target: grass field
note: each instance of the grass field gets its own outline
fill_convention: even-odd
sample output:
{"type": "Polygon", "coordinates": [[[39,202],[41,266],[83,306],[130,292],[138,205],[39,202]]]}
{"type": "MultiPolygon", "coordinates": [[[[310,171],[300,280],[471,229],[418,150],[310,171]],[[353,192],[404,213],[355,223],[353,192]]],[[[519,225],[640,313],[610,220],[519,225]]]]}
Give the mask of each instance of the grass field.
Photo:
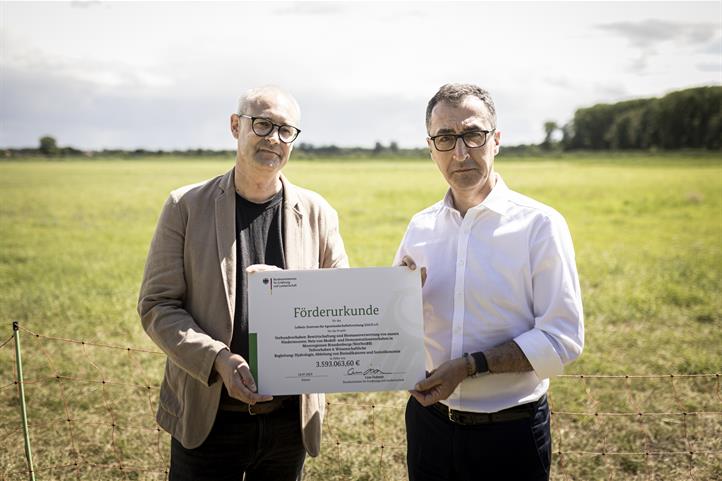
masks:
{"type": "MultiPolygon", "coordinates": [[[[497,159],[497,169],[510,187],[556,207],[567,219],[574,239],[586,313],[586,349],[581,359],[567,368],[567,373],[626,375],[721,373],[722,365],[722,155],[679,156],[566,156],[553,159],[497,159]]],[[[0,344],[12,335],[11,320],[42,335],[156,350],[141,328],[134,308],[147,249],[161,205],[171,189],[226,172],[233,161],[186,160],[0,161],[0,344]]],[[[153,354],[64,342],[22,333],[30,426],[38,479],[162,479],[168,450],[168,436],[157,432],[153,416],[164,357],[153,354]]],[[[552,381],[553,426],[555,455],[552,479],[596,480],[601,479],[722,479],[722,402],[719,376],[658,378],[562,378],[552,381]],[[606,415],[632,412],[641,416],[606,415]]],[[[389,265],[411,214],[440,199],[446,186],[430,161],[291,161],[285,172],[292,181],[322,193],[339,211],[342,232],[353,266],[389,265]]],[[[322,456],[307,462],[306,479],[405,480],[404,393],[331,394],[322,456]]],[[[14,355],[11,342],[0,348],[0,480],[26,479],[16,388],[13,383],[14,355]]]]}

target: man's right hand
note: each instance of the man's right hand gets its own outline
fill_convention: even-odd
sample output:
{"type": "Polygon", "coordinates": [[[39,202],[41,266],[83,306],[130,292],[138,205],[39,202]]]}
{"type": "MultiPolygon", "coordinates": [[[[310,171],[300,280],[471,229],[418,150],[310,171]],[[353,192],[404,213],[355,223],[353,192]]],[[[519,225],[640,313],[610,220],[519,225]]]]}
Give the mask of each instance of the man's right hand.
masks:
{"type": "MultiPolygon", "coordinates": [[[[417,266],[415,262],[411,256],[405,255],[401,260],[401,266],[407,266],[411,271],[416,270],[417,266]]],[[[421,267],[421,272],[422,288],[426,282],[427,276],[427,271],[426,267],[421,267]]]]}
{"type": "Polygon", "coordinates": [[[256,393],[257,388],[247,362],[241,355],[231,353],[227,348],[220,351],[215,360],[214,367],[221,377],[229,395],[233,398],[237,399],[250,405],[260,402],[270,401],[274,398],[269,395],[261,395],[256,393]]]}
{"type": "Polygon", "coordinates": [[[431,405],[441,400],[447,399],[462,381],[468,376],[467,369],[467,364],[464,357],[444,362],[439,368],[432,371],[426,379],[419,381],[416,385],[414,390],[409,391],[414,398],[421,404],[426,407],[431,405]]]}

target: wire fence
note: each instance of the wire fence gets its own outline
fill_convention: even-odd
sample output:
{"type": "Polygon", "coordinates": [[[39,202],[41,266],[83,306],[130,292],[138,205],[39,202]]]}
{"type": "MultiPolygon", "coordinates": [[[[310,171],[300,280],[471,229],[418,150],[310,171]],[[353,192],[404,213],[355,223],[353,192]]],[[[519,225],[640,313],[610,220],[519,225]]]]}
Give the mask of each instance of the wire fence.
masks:
{"type": "MultiPolygon", "coordinates": [[[[164,353],[153,350],[43,335],[21,327],[0,345],[0,481],[32,479],[167,479],[169,460],[169,436],[156,425],[155,418],[164,353]],[[24,378],[20,383],[16,355],[11,349],[17,333],[22,333],[24,378]],[[21,414],[21,385],[27,401],[27,435],[33,458],[24,447],[25,432],[21,414]]],[[[722,479],[722,402],[719,373],[695,374],[623,375],[562,375],[553,380],[549,398],[552,410],[553,480],[595,480],[722,479]]],[[[404,415],[407,393],[390,393],[349,393],[328,395],[321,457],[307,460],[304,475],[305,480],[406,479],[404,415]]]]}

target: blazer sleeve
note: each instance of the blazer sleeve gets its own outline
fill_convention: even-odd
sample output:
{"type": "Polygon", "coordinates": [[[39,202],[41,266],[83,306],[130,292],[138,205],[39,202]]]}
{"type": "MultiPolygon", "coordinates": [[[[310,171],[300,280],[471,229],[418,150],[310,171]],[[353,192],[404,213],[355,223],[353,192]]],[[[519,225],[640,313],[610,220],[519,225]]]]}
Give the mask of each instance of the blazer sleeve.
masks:
{"type": "Polygon", "coordinates": [[[151,338],[167,355],[170,361],[207,386],[215,379],[213,367],[215,359],[219,351],[227,347],[224,343],[213,338],[201,329],[193,317],[183,306],[187,288],[184,268],[185,222],[178,203],[171,195],[164,205],[150,247],[146,263],[137,306],[143,328],[151,338]]]}

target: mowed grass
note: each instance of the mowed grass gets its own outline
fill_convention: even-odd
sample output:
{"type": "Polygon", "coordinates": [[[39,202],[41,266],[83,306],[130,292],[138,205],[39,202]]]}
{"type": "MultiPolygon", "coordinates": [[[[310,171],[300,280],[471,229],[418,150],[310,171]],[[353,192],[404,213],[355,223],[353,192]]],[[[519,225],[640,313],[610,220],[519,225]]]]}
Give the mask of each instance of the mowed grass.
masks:
{"type": "MultiPolygon", "coordinates": [[[[553,159],[497,158],[497,169],[510,187],[553,206],[567,218],[574,239],[586,313],[586,349],[581,359],[567,368],[567,373],[625,375],[720,373],[722,369],[722,158],[719,154],[680,156],[565,156],[553,159]]],[[[147,249],[163,201],[171,189],[221,174],[232,167],[232,161],[198,159],[166,160],[25,161],[0,163],[0,344],[12,335],[11,320],[40,335],[157,350],[142,330],[134,308],[147,249]]],[[[157,431],[153,418],[164,357],[159,355],[37,338],[22,330],[23,356],[34,459],[39,479],[163,479],[168,457],[168,436],[157,431]]],[[[553,480],[718,479],[721,475],[722,430],[719,413],[722,409],[719,377],[678,377],[670,378],[559,378],[552,381],[554,449],[553,480]],[[639,413],[643,415],[610,416],[605,413],[639,413]]],[[[353,266],[389,266],[410,216],[444,196],[446,185],[431,161],[291,161],[284,172],[294,182],[323,194],[339,212],[342,233],[353,266]]],[[[406,479],[403,413],[406,393],[330,394],[322,457],[307,461],[306,480],[406,479]]],[[[12,341],[0,349],[0,479],[26,479],[14,374],[12,341]]]]}

